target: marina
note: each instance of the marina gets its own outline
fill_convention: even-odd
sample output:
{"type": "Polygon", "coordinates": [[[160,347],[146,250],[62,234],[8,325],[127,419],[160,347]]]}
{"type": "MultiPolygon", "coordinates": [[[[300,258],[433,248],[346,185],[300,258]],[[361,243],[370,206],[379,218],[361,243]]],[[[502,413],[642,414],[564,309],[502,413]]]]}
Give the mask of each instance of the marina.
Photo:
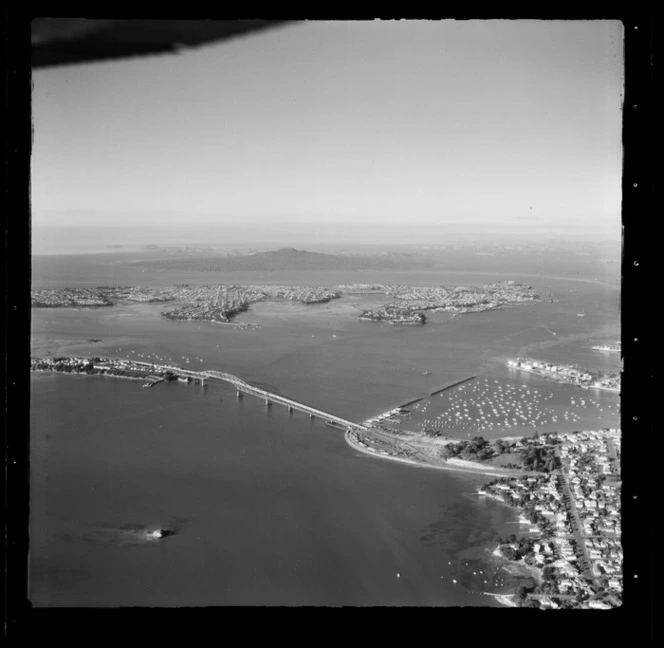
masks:
{"type": "Polygon", "coordinates": [[[444,392],[436,397],[424,400],[410,407],[411,415],[407,426],[411,428],[464,437],[479,435],[489,437],[503,435],[507,433],[530,434],[535,430],[567,429],[575,425],[595,425],[604,419],[618,425],[621,405],[614,395],[604,394],[605,390],[598,390],[601,395],[599,399],[591,393],[579,393],[578,389],[570,385],[557,385],[548,389],[545,380],[536,385],[513,382],[495,378],[478,377],[471,383],[463,384],[444,392]]]}

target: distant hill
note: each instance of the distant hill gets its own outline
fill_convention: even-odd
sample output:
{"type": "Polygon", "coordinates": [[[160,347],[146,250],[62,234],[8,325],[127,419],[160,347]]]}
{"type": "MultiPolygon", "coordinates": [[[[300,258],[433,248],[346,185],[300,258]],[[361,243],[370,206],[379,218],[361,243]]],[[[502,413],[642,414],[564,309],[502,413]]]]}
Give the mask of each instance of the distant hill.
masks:
{"type": "Polygon", "coordinates": [[[306,251],[293,248],[284,248],[272,251],[239,256],[168,259],[134,262],[146,267],[169,270],[214,271],[258,271],[303,270],[387,269],[406,270],[417,268],[431,267],[431,260],[413,255],[399,254],[388,254],[376,256],[355,256],[337,255],[306,251]]]}

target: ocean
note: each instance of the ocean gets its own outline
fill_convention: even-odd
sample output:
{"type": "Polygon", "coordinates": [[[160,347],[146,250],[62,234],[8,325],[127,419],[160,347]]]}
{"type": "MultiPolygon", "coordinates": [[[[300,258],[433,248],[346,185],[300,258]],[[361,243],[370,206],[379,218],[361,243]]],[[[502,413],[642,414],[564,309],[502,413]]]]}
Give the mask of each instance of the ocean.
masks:
{"type": "MultiPolygon", "coordinates": [[[[138,381],[78,376],[34,376],[32,381],[31,600],[36,606],[208,605],[497,605],[481,591],[500,591],[515,584],[490,553],[500,536],[517,530],[511,509],[475,496],[485,478],[412,467],[359,454],[345,444],[342,432],[276,406],[266,410],[262,402],[247,396],[239,402],[229,387],[164,384],[144,390],[138,381]],[[142,541],[141,529],[172,525],[178,533],[159,542],[142,541]]],[[[209,323],[167,321],[159,318],[160,305],[128,305],[95,309],[33,309],[33,354],[98,355],[166,361],[191,368],[218,369],[358,422],[473,374],[486,384],[484,398],[502,397],[498,390],[538,389],[553,394],[547,405],[560,414],[537,429],[594,429],[619,425],[619,396],[583,390],[584,410],[570,404],[579,390],[508,370],[506,360],[519,354],[610,371],[620,368],[620,356],[591,351],[592,344],[619,340],[619,291],[614,284],[589,277],[531,276],[526,280],[542,293],[560,300],[456,317],[436,313],[424,327],[401,327],[358,321],[359,309],[384,302],[382,296],[350,295],[321,306],[268,302],[253,305],[235,321],[254,324],[251,330],[209,323]]],[[[414,275],[404,284],[476,284],[519,276],[450,273],[446,276],[414,275]]],[[[485,438],[533,432],[532,423],[482,430],[485,438]]],[[[305,276],[291,277],[289,283],[337,284],[349,278],[305,276]]],[[[463,398],[445,391],[446,397],[426,399],[429,414],[445,412],[445,399],[463,398]]],[[[43,276],[35,273],[35,286],[67,284],[69,274],[43,276]]],[[[104,263],[86,276],[107,284],[111,273],[104,263]]],[[[245,283],[279,283],[290,277],[243,277],[245,283]]],[[[184,281],[167,273],[159,277],[162,286],[184,281]]],[[[134,268],[131,283],[149,283],[134,268]]],[[[207,276],[205,283],[238,280],[207,276]]]]}

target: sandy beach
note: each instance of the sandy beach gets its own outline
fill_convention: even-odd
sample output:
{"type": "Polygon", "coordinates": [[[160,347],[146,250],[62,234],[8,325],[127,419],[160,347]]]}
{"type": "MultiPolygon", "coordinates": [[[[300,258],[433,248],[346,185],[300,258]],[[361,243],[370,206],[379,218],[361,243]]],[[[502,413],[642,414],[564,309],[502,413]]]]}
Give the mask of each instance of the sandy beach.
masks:
{"type": "Polygon", "coordinates": [[[484,595],[491,596],[502,605],[508,607],[518,607],[517,603],[514,600],[513,595],[509,594],[500,594],[485,592],[484,595]]]}

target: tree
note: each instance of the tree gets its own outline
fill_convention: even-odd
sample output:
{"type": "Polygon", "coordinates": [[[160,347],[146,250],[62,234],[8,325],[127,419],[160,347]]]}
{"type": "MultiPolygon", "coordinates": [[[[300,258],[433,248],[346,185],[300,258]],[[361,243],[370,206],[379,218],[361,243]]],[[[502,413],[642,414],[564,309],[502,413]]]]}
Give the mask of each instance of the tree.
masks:
{"type": "Polygon", "coordinates": [[[525,599],[527,595],[526,586],[522,584],[517,587],[515,594],[515,598],[519,606],[522,606],[525,599]]]}
{"type": "Polygon", "coordinates": [[[495,452],[499,455],[505,453],[510,453],[510,445],[506,442],[499,438],[494,444],[495,452]]]}
{"type": "Polygon", "coordinates": [[[455,452],[452,444],[446,444],[441,448],[440,452],[441,458],[446,459],[454,457],[456,453],[455,452]]]}

